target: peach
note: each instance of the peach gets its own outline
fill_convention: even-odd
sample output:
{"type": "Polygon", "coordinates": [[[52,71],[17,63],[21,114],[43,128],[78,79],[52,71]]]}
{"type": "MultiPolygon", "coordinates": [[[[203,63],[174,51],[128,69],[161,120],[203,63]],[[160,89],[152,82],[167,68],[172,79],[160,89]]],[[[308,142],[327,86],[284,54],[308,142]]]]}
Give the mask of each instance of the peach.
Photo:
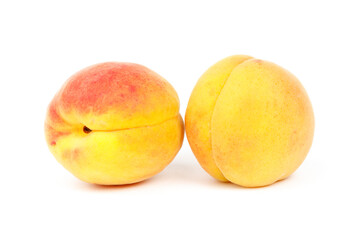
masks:
{"type": "Polygon", "coordinates": [[[179,100],[177,94],[171,85],[163,78],[146,67],[137,64],[127,63],[108,62],[91,66],[82,70],[70,77],[53,99],[49,105],[45,122],[45,134],[48,147],[57,160],[61,164],[74,175],[85,182],[106,185],[118,185],[138,182],[153,176],[163,170],[174,158],[182,145],[183,137],[183,122],[179,112],[179,100]]]}
{"type": "Polygon", "coordinates": [[[304,160],[311,146],[314,132],[314,116],[310,100],[305,90],[296,77],[286,70],[271,62],[255,59],[249,56],[235,55],[224,59],[209,68],[201,77],[197,83],[191,95],[186,112],[185,121],[186,134],[191,148],[200,164],[210,175],[221,181],[229,181],[245,187],[256,187],[265,186],[286,178],[298,168],[304,160]]]}

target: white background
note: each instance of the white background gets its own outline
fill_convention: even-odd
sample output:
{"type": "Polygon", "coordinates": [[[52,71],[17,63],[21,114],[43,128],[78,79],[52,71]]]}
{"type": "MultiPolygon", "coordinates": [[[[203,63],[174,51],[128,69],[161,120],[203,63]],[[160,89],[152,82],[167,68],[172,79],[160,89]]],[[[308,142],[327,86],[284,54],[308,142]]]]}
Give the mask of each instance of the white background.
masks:
{"type": "Polygon", "coordinates": [[[0,239],[330,239],[360,239],[360,196],[360,153],[360,79],[359,75],[360,41],[360,8],[357,1],[149,1],[4,1],[0,1],[0,107],[1,111],[0,220],[0,239]],[[287,180],[263,188],[247,189],[231,184],[219,183],[204,172],[190,150],[187,140],[173,162],[161,173],[145,182],[129,186],[103,187],[86,184],[75,178],[58,164],[48,150],[44,139],[43,126],[47,106],[55,93],[69,76],[88,65],[106,61],[122,61],[139,63],[157,72],[168,80],[178,92],[181,103],[181,114],[184,115],[189,96],[198,78],[210,66],[223,58],[235,54],[244,54],[274,62],[294,73],[306,88],[314,107],[316,122],[315,138],[311,151],[302,166],[287,180]]]}

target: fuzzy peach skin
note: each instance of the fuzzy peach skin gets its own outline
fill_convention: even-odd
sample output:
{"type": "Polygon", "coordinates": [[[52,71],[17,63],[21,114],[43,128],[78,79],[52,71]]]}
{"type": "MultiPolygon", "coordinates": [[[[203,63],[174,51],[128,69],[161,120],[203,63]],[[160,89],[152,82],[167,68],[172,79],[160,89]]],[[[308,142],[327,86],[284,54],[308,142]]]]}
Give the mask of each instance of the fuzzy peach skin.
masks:
{"type": "Polygon", "coordinates": [[[265,186],[286,178],[298,168],[304,160],[311,146],[314,132],[314,116],[311,103],[305,90],[296,77],[286,70],[271,62],[255,59],[248,56],[236,55],[224,59],[212,66],[201,76],[192,93],[186,110],[185,123],[186,134],[191,148],[200,164],[210,175],[221,181],[229,181],[245,187],[256,187],[265,186]]]}
{"type": "Polygon", "coordinates": [[[171,85],[159,75],[147,68],[138,64],[128,63],[107,62],[91,66],[82,70],[70,77],[53,99],[49,105],[45,122],[45,134],[48,147],[57,160],[61,164],[74,175],[85,182],[106,185],[118,185],[138,182],[153,176],[163,170],[173,159],[181,147],[184,133],[183,122],[179,112],[179,100],[177,94],[171,85]]]}

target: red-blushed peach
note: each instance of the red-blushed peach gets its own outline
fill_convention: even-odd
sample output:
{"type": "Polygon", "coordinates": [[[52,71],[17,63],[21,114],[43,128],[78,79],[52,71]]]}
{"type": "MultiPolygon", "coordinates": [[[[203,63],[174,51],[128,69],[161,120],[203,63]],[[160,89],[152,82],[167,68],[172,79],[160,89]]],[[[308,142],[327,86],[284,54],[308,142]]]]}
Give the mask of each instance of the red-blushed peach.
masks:
{"type": "Polygon", "coordinates": [[[195,87],[191,95],[186,112],[185,121],[186,134],[192,150],[203,168],[211,175],[221,181],[229,181],[245,187],[253,187],[266,186],[291,175],[303,162],[311,146],[314,132],[314,117],[312,107],[306,91],[294,75],[274,63],[256,59],[248,56],[237,55],[226,58],[215,64],[202,75],[195,87]]]}
{"type": "Polygon", "coordinates": [[[163,170],[173,159],[181,147],[184,133],[183,122],[179,112],[179,100],[176,92],[173,88],[164,78],[147,68],[138,64],[128,63],[108,62],[91,66],[80,71],[68,79],[53,99],[49,105],[45,122],[45,134],[48,147],[57,160],[68,170],[77,177],[86,182],[105,185],[118,185],[138,182],[153,176],[163,170]]]}

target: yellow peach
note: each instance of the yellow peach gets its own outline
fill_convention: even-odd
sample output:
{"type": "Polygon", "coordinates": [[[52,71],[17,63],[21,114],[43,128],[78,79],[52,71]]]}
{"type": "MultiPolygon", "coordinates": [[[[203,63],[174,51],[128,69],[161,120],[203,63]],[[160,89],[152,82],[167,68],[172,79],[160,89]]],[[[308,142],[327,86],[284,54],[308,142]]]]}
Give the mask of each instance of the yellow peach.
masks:
{"type": "Polygon", "coordinates": [[[153,176],[165,168],[172,160],[180,149],[183,139],[183,122],[179,112],[179,100],[177,94],[171,85],[159,75],[147,68],[138,64],[109,62],[90,66],[73,75],[63,86],[53,99],[49,105],[45,122],[45,134],[48,147],[57,160],[61,164],[74,175],[85,182],[106,185],[118,185],[138,182],[153,176]]]}
{"type": "Polygon", "coordinates": [[[245,187],[253,187],[266,186],[291,175],[301,164],[305,158],[311,146],[314,132],[314,117],[311,103],[305,90],[296,77],[286,70],[271,62],[255,59],[248,56],[236,55],[224,59],[214,65],[203,74],[196,85],[191,95],[186,112],[185,121],[186,134],[191,148],[202,167],[212,176],[221,181],[229,181],[245,187]]]}

